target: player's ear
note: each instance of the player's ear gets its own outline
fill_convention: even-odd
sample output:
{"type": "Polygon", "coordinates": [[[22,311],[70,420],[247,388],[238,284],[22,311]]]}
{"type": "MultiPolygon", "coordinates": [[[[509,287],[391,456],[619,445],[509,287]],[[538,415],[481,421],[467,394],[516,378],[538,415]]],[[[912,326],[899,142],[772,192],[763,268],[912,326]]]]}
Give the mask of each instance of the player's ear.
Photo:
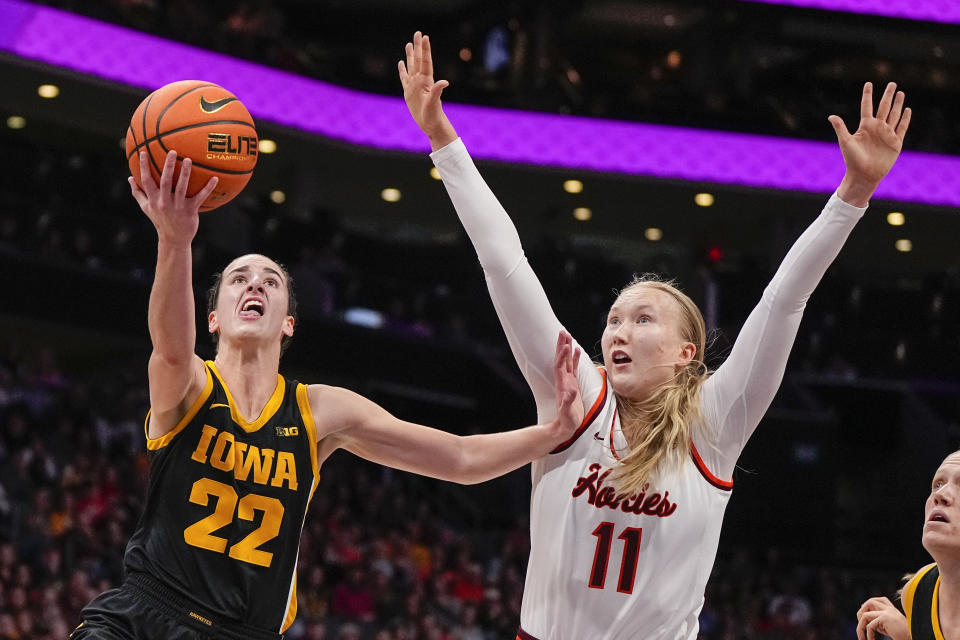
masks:
{"type": "Polygon", "coordinates": [[[219,332],[219,327],[216,314],[216,311],[211,311],[208,316],[208,332],[212,334],[219,332]]]}
{"type": "Polygon", "coordinates": [[[293,316],[287,316],[284,321],[282,331],[283,335],[289,336],[293,336],[294,330],[295,320],[293,316]]]}

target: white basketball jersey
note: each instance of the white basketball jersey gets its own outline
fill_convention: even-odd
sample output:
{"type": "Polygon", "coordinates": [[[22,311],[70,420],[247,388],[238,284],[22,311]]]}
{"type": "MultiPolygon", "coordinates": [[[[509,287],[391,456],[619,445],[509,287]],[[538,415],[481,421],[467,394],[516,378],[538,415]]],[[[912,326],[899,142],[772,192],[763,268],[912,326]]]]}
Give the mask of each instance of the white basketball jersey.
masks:
{"type": "Polygon", "coordinates": [[[639,494],[620,501],[608,477],[626,443],[620,429],[616,401],[604,374],[602,390],[575,435],[553,452],[532,464],[531,535],[532,544],[522,605],[520,637],[524,640],[695,640],[698,630],[698,616],[704,602],[704,590],[715,559],[723,516],[733,485],[712,476],[696,451],[677,474],[665,475],[639,494]]]}

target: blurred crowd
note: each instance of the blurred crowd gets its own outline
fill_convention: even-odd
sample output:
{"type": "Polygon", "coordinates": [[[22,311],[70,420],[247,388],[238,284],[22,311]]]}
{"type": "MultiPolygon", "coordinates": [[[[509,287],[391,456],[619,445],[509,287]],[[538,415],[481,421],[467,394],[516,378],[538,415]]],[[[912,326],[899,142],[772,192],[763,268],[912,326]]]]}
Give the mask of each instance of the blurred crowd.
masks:
{"type": "MultiPolygon", "coordinates": [[[[0,347],[0,639],[62,640],[78,619],[79,609],[94,596],[122,581],[122,552],[141,510],[149,465],[144,446],[142,420],[147,407],[146,385],[138,363],[112,368],[102,376],[79,376],[63,371],[52,348],[28,349],[7,343],[0,347]]],[[[401,640],[500,640],[513,637],[518,623],[529,541],[523,506],[510,527],[465,522],[444,507],[442,483],[380,468],[339,452],[323,465],[322,482],[309,510],[301,544],[298,586],[298,619],[286,636],[292,640],[350,639],[401,640]]],[[[887,572],[829,566],[814,558],[787,557],[760,539],[752,548],[729,549],[722,545],[700,620],[703,640],[825,640],[854,638],[855,611],[866,596],[891,593],[897,586],[897,575],[887,572]]]]}
{"type": "MultiPolygon", "coordinates": [[[[473,249],[462,234],[456,241],[420,239],[413,243],[347,227],[340,221],[347,213],[319,209],[294,212],[247,193],[231,206],[231,215],[206,218],[194,245],[195,290],[205,292],[213,275],[237,255],[255,250],[286,264],[294,278],[303,317],[351,322],[416,337],[469,344],[497,345],[502,353],[502,332],[490,305],[477,303],[488,298],[473,249]]],[[[148,284],[152,280],[156,233],[130,197],[123,164],[111,155],[74,151],[67,155],[41,144],[9,137],[0,165],[9,186],[0,193],[0,251],[94,274],[148,284]]],[[[960,360],[960,271],[950,267],[921,278],[863,280],[833,267],[809,302],[788,370],[853,380],[874,377],[905,379],[930,378],[957,380],[954,363],[960,360]]],[[[751,255],[714,262],[694,251],[648,250],[627,261],[574,245],[569,238],[545,233],[524,237],[525,251],[567,328],[582,340],[598,340],[612,296],[612,288],[626,284],[633,274],[651,272],[676,279],[706,310],[708,329],[716,336],[707,352],[709,365],[718,366],[778,265],[751,255]],[[713,304],[703,304],[709,287],[713,304]]]]}

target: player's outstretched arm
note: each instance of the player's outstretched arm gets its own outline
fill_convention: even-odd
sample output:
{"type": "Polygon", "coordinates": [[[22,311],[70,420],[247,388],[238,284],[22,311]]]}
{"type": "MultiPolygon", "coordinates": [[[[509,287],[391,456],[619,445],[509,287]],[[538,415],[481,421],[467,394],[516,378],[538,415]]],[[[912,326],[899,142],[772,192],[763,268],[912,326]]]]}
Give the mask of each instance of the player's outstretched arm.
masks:
{"type": "Polygon", "coordinates": [[[192,197],[185,196],[191,169],[190,158],[183,159],[175,189],[174,178],[177,172],[177,154],[172,151],[167,154],[158,186],[151,174],[146,153],[140,153],[140,187],[131,176],[129,181],[134,198],[155,227],[158,237],[157,265],[148,307],[148,326],[153,348],[148,367],[151,408],[150,437],[159,437],[173,427],[186,410],[186,406],[201,390],[205,382],[203,364],[194,352],[196,339],[194,297],[192,285],[192,263],[191,244],[198,228],[199,208],[215,187],[217,179],[213,177],[200,192],[192,197]]]}
{"type": "Polygon", "coordinates": [[[573,435],[582,422],[584,414],[576,374],[580,353],[567,332],[561,332],[557,339],[553,369],[556,403],[556,418],[547,423],[500,433],[460,436],[398,419],[374,403],[350,391],[322,385],[312,385],[308,390],[311,406],[324,407],[323,415],[316,415],[321,460],[337,448],[343,448],[363,458],[398,469],[463,484],[472,484],[488,480],[514,470],[546,454],[573,435]]]}
{"type": "Polygon", "coordinates": [[[892,603],[887,597],[868,599],[857,612],[858,623],[856,628],[858,640],[876,640],[878,632],[894,640],[912,640],[906,618],[892,603]]]}
{"type": "Polygon", "coordinates": [[[747,319],[726,361],[711,378],[706,386],[715,402],[714,411],[728,421],[721,426],[719,449],[728,453],[716,468],[721,472],[732,472],[736,457],[768,408],[781,382],[806,302],[839,252],[856,223],[862,216],[872,194],[898,158],[911,116],[911,110],[903,108],[905,96],[893,83],[888,84],[874,115],[871,83],[866,83],[862,93],[859,126],[855,134],[850,134],[839,117],[830,115],[829,120],[836,132],[846,167],[846,173],[836,195],[830,199],[820,216],[804,231],[788,252],[757,306],[747,319]]]}
{"type": "MultiPolygon", "coordinates": [[[[448,82],[434,80],[429,38],[417,32],[405,48],[406,60],[397,63],[407,105],[414,119],[430,140],[433,159],[458,215],[475,249],[484,272],[491,299],[518,365],[533,393],[537,405],[539,420],[548,421],[556,414],[552,369],[555,335],[562,328],[539,281],[525,258],[518,233],[508,214],[483,179],[443,111],[439,96],[448,82]]],[[[591,403],[602,382],[600,375],[586,357],[581,364],[581,386],[585,398],[591,403]]]]}

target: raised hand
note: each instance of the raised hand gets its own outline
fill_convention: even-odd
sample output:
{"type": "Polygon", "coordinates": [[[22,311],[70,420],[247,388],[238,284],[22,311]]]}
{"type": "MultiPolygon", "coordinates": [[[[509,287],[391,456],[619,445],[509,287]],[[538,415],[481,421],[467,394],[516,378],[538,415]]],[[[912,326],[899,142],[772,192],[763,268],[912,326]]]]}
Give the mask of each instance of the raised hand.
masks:
{"type": "Polygon", "coordinates": [[[856,629],[858,640],[876,640],[878,632],[895,640],[910,640],[910,633],[905,616],[892,604],[888,598],[882,597],[880,598],[871,598],[865,602],[857,612],[858,625],[856,629]]]}
{"type": "Polygon", "coordinates": [[[566,331],[560,330],[558,337],[554,366],[554,384],[557,407],[557,417],[554,422],[556,433],[557,442],[562,443],[571,437],[582,423],[584,416],[584,411],[577,376],[578,364],[581,352],[579,348],[574,348],[572,337],[566,331]]]}
{"type": "Polygon", "coordinates": [[[442,92],[449,84],[446,80],[434,81],[432,56],[429,38],[418,31],[414,34],[413,41],[405,45],[406,61],[398,61],[398,72],[404,92],[405,101],[414,120],[431,141],[432,148],[436,150],[455,140],[457,135],[443,111],[440,99],[442,92]]]}
{"type": "Polygon", "coordinates": [[[160,240],[169,241],[191,242],[197,231],[199,222],[199,209],[215,188],[218,180],[213,176],[199,193],[191,197],[187,197],[186,192],[191,172],[192,162],[188,157],[183,159],[175,190],[173,186],[177,155],[172,149],[166,156],[159,184],[152,177],[146,152],[141,152],[139,157],[141,178],[139,187],[132,176],[128,178],[132,193],[141,208],[155,226],[160,240]]]}
{"type": "Polygon", "coordinates": [[[850,134],[840,116],[832,115],[828,118],[836,133],[846,167],[846,174],[838,194],[846,202],[860,206],[866,206],[873,192],[894,164],[901,151],[904,137],[910,124],[912,113],[910,107],[904,108],[905,93],[896,90],[896,84],[892,82],[888,84],[881,98],[875,116],[873,109],[873,84],[867,81],[862,92],[859,127],[854,134],[850,134]]]}

